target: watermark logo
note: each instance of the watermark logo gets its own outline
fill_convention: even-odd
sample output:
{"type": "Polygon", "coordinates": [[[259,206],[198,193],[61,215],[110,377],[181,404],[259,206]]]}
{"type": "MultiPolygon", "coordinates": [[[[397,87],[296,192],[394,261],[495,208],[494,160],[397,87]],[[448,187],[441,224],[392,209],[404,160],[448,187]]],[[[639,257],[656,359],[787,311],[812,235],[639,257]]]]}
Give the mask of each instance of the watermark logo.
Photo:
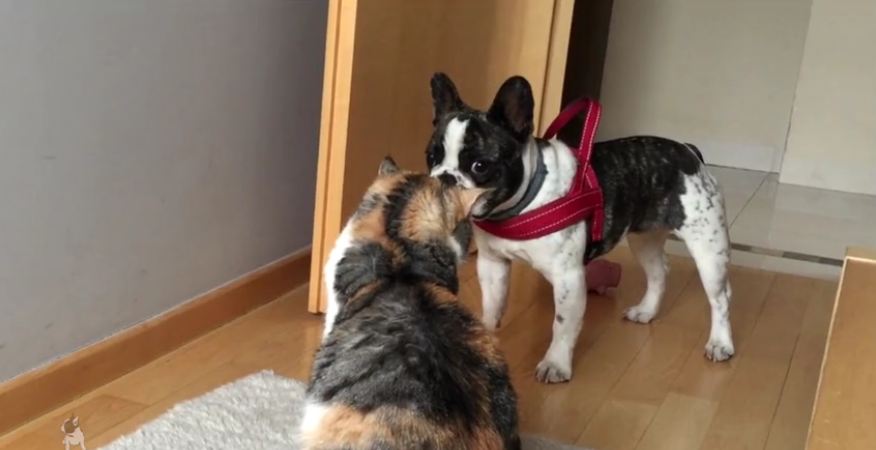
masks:
{"type": "Polygon", "coordinates": [[[79,446],[80,450],[86,450],[85,437],[80,425],[79,419],[77,416],[71,415],[71,417],[64,421],[61,427],[61,430],[64,434],[64,438],[62,442],[65,446],[65,450],[70,450],[72,446],[79,446]]]}

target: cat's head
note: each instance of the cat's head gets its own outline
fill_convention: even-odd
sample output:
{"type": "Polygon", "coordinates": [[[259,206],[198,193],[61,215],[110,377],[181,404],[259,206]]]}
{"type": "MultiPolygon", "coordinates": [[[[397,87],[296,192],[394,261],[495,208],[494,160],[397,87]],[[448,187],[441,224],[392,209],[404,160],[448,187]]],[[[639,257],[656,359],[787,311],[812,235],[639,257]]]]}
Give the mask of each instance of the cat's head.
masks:
{"type": "Polygon", "coordinates": [[[467,189],[461,186],[451,186],[425,174],[403,170],[388,156],[380,165],[377,177],[368,190],[361,204],[351,220],[355,237],[402,244],[406,246],[423,247],[437,246],[451,249],[459,260],[467,254],[471,238],[470,216],[474,205],[486,190],[478,188],[467,189]]]}

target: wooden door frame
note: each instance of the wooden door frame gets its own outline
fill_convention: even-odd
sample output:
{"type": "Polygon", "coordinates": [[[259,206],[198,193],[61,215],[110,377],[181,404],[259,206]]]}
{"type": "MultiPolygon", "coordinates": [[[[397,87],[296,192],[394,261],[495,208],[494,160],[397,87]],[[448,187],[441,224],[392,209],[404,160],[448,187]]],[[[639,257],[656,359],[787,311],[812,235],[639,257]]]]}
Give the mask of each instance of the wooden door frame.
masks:
{"type": "MultiPolygon", "coordinates": [[[[328,11],[322,106],[313,235],[308,311],[312,313],[324,312],[325,296],[322,270],[333,244],[340,232],[343,224],[342,208],[350,102],[354,63],[354,49],[358,0],[330,0],[328,11]]],[[[561,106],[567,54],[575,0],[555,0],[551,28],[543,90],[540,107],[536,112],[539,131],[546,128],[561,106]]]]}
{"type": "Polygon", "coordinates": [[[323,297],[322,268],[333,243],[340,231],[341,217],[341,202],[327,202],[332,198],[340,199],[343,192],[343,177],[345,166],[345,154],[352,75],[356,16],[358,0],[330,0],[327,19],[323,90],[314,220],[308,307],[310,313],[322,312],[323,297]]]}
{"type": "Polygon", "coordinates": [[[541,134],[549,125],[561,108],[570,35],[575,4],[575,0],[557,0],[554,5],[553,19],[551,26],[551,34],[546,67],[545,81],[541,103],[537,133],[541,134]]]}

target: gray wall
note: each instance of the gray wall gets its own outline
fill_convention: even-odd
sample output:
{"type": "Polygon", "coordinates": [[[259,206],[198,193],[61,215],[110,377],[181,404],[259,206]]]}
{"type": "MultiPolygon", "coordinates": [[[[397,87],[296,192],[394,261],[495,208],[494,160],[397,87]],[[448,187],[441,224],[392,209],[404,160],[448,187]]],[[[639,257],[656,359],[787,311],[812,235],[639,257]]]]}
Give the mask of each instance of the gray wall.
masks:
{"type": "Polygon", "coordinates": [[[811,0],[777,0],[737,1],[711,0],[614,0],[601,96],[605,108],[599,138],[606,139],[634,134],[656,134],[698,144],[708,162],[720,165],[778,172],[781,165],[808,25],[811,0]]]}
{"type": "Polygon", "coordinates": [[[814,0],[788,141],[788,148],[781,171],[781,181],[815,187],[876,195],[876,51],[872,48],[876,38],[876,0],[814,0]]]}
{"type": "Polygon", "coordinates": [[[82,0],[0,1],[0,380],[6,379],[149,318],[221,284],[310,244],[327,3],[322,0],[82,0]]]}

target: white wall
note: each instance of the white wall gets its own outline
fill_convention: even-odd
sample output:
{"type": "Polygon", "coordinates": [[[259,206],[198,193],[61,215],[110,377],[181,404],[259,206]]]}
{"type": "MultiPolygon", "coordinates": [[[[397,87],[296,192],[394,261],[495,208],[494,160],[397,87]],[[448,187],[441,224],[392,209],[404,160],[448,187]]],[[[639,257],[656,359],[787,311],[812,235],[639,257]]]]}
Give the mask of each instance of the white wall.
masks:
{"type": "Polygon", "coordinates": [[[599,138],[604,139],[634,134],[655,134],[695,143],[701,148],[708,162],[728,166],[777,171],[781,161],[808,22],[811,0],[614,0],[601,98],[606,108],[599,138]]]}
{"type": "Polygon", "coordinates": [[[262,0],[47,0],[0,2],[0,381],[162,312],[216,286],[310,244],[326,15],[325,1],[262,0]]]}
{"type": "Polygon", "coordinates": [[[784,182],[845,191],[876,194],[876,47],[876,0],[814,0],[791,126],[787,150],[780,178],[784,182]]]}

